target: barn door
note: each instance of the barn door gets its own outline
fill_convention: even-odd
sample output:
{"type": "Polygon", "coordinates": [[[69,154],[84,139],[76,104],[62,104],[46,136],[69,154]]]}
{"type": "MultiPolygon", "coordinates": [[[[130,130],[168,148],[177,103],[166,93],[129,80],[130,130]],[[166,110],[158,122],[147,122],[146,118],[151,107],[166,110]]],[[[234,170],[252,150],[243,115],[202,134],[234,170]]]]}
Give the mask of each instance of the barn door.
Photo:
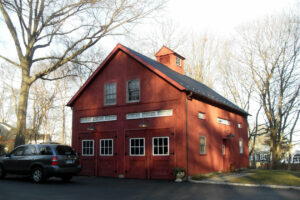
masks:
{"type": "Polygon", "coordinates": [[[144,179],[148,178],[148,170],[149,166],[148,159],[148,153],[147,149],[149,141],[148,137],[145,132],[146,131],[139,131],[137,132],[129,132],[125,133],[125,177],[130,178],[137,178],[144,179]]]}
{"type": "Polygon", "coordinates": [[[98,143],[97,148],[98,149],[97,156],[97,175],[99,176],[103,176],[112,177],[116,176],[117,158],[117,133],[115,132],[100,132],[102,133],[97,133],[97,139],[98,143]]]}
{"type": "Polygon", "coordinates": [[[93,176],[95,175],[95,143],[94,136],[92,135],[84,135],[79,138],[80,144],[80,148],[79,146],[80,152],[79,150],[80,158],[80,162],[82,166],[82,170],[80,174],[82,175],[93,176]]]}
{"type": "Polygon", "coordinates": [[[171,179],[174,166],[174,134],[167,130],[156,130],[158,131],[153,131],[151,134],[151,147],[150,166],[150,178],[153,179],[171,179]]]}

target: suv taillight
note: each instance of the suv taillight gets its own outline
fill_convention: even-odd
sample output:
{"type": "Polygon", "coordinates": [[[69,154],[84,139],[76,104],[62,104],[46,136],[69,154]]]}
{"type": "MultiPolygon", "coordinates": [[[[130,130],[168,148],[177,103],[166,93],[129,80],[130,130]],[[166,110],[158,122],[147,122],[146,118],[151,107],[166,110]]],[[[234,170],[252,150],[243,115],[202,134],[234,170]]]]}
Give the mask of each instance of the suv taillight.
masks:
{"type": "Polygon", "coordinates": [[[58,165],[58,160],[56,156],[53,156],[52,159],[52,165],[58,165]]]}

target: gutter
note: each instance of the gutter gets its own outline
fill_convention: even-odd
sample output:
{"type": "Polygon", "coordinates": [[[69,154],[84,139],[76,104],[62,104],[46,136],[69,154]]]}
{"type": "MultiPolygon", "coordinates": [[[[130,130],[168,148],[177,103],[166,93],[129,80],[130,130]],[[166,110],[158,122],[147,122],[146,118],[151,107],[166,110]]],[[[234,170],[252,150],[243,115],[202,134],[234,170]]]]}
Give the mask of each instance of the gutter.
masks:
{"type": "Polygon", "coordinates": [[[187,145],[186,143],[187,149],[186,148],[187,152],[187,177],[189,177],[189,125],[188,110],[188,101],[192,99],[191,97],[193,94],[191,91],[190,93],[186,95],[186,135],[187,145]]]}

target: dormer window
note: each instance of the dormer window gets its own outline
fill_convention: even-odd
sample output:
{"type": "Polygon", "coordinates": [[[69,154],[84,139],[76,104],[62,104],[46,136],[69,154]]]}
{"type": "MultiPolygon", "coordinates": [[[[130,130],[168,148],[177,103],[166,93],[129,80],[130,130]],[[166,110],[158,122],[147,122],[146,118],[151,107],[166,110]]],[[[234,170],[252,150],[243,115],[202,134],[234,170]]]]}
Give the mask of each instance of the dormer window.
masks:
{"type": "Polygon", "coordinates": [[[176,64],[177,66],[181,66],[181,59],[178,57],[176,57],[176,64]]]}

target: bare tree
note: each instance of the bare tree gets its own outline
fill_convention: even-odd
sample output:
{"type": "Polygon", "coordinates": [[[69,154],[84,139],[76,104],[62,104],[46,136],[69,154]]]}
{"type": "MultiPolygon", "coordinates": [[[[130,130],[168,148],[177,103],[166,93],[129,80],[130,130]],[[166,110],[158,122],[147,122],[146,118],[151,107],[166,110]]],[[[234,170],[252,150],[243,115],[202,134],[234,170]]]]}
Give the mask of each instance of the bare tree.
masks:
{"type": "Polygon", "coordinates": [[[189,48],[184,51],[188,53],[189,56],[186,62],[185,66],[185,70],[186,74],[203,83],[210,87],[214,87],[214,83],[215,77],[213,72],[218,69],[220,64],[222,64],[222,59],[220,55],[220,49],[222,45],[221,41],[213,35],[206,32],[201,34],[191,34],[190,37],[191,38],[189,48]]]}
{"type": "Polygon", "coordinates": [[[245,66],[249,69],[248,73],[255,85],[264,113],[270,132],[270,145],[272,156],[272,163],[273,169],[277,167],[281,158],[281,149],[286,133],[292,132],[293,127],[297,122],[298,118],[295,117],[299,111],[300,74],[299,69],[299,60],[300,46],[299,39],[300,33],[299,29],[300,22],[298,16],[292,16],[282,15],[268,17],[262,22],[258,22],[250,24],[251,30],[248,26],[240,30],[241,42],[241,53],[240,60],[241,66],[245,66]]]}
{"type": "Polygon", "coordinates": [[[112,35],[124,34],[133,24],[161,7],[163,1],[131,0],[68,0],[64,1],[46,0],[22,0],[16,1],[4,0],[0,0],[0,10],[4,21],[12,39],[17,57],[16,60],[4,54],[0,54],[0,57],[20,70],[22,75],[21,81],[20,92],[18,100],[17,119],[17,136],[15,142],[16,146],[25,143],[24,133],[26,129],[26,120],[29,90],[32,84],[38,79],[42,79],[47,75],[69,62],[81,62],[75,58],[97,43],[105,36],[112,35]],[[41,62],[48,63],[47,67],[32,73],[32,69],[41,66],[41,62]]]}
{"type": "MultiPolygon", "coordinates": [[[[31,115],[32,119],[30,120],[32,124],[32,129],[27,129],[27,134],[28,132],[27,138],[30,140],[35,140],[35,144],[39,138],[40,130],[43,124],[47,123],[45,119],[47,119],[50,111],[53,109],[53,105],[55,98],[57,94],[57,88],[59,87],[52,88],[47,88],[47,85],[45,81],[40,80],[35,82],[32,86],[31,98],[28,99],[32,100],[32,113],[31,111],[29,115],[31,115]]],[[[44,132],[44,136],[46,136],[47,132],[44,132]]]]}

